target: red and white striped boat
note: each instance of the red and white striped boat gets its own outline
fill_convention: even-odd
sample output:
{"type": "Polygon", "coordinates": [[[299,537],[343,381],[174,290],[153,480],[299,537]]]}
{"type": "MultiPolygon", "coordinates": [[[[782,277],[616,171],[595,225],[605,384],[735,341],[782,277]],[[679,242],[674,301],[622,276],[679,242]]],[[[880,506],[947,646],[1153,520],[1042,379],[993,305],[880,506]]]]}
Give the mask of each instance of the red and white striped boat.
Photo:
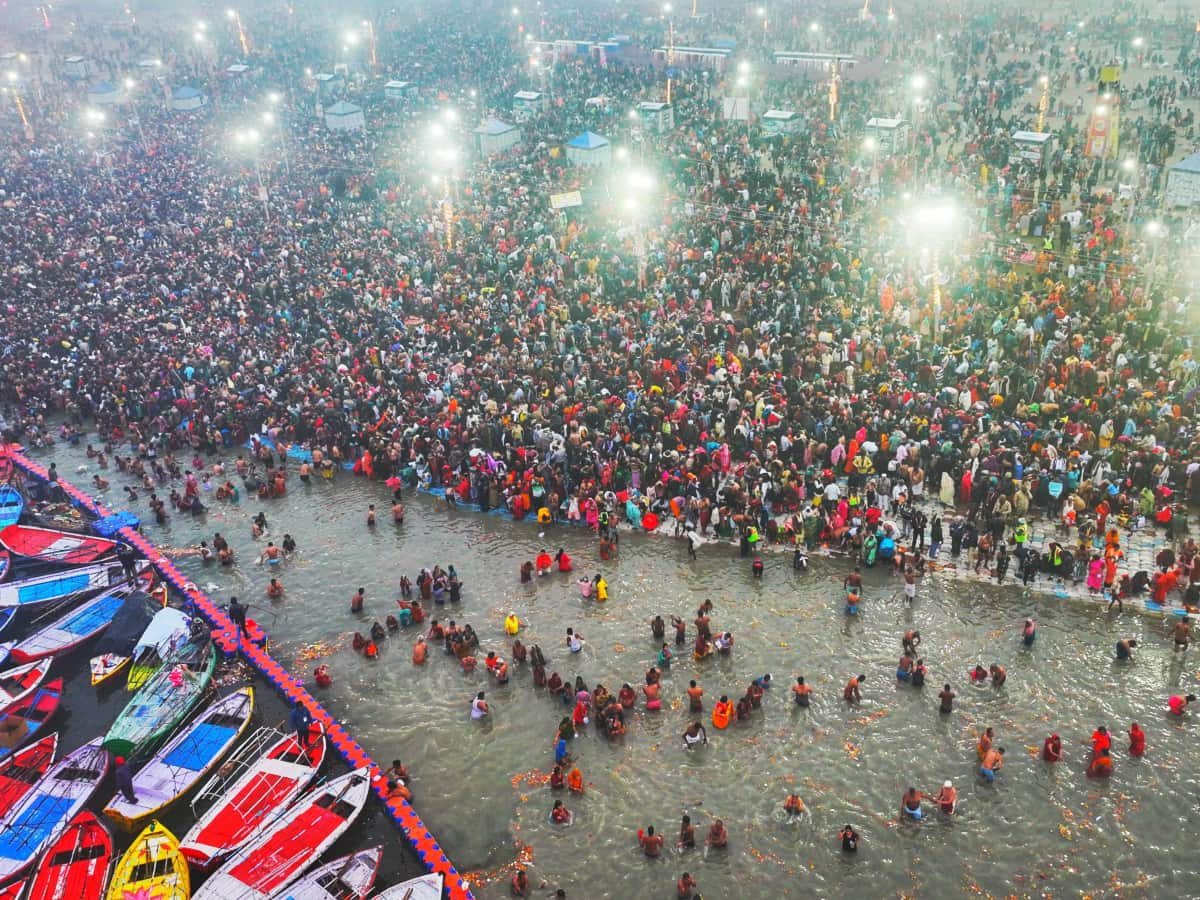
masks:
{"type": "Polygon", "coordinates": [[[10,884],[0,889],[0,900],[18,900],[21,896],[27,883],[27,879],[23,879],[10,884]]]}
{"type": "Polygon", "coordinates": [[[0,544],[14,555],[63,564],[84,564],[93,562],[116,551],[119,542],[90,535],[14,524],[0,530],[0,544]]]}
{"type": "Polygon", "coordinates": [[[387,889],[376,895],[372,900],[441,900],[443,893],[443,887],[444,879],[442,874],[438,872],[428,874],[411,879],[387,889]]]}
{"type": "MultiPolygon", "coordinates": [[[[52,763],[57,749],[58,733],[45,737],[4,761],[0,766],[0,818],[7,814],[32,788],[44,775],[52,763]]],[[[0,900],[5,900],[1,892],[0,900]]]]}
{"type": "Polygon", "coordinates": [[[202,789],[193,807],[206,798],[217,797],[216,801],[197,821],[180,842],[180,850],[191,865],[203,871],[254,837],[260,826],[294,801],[309,785],[323,763],[327,751],[323,728],[314,722],[308,747],[302,747],[294,733],[280,736],[269,729],[260,731],[247,740],[245,746],[259,755],[250,758],[245,749],[224,767],[234,774],[223,779],[220,774],[202,789]],[[265,742],[276,736],[271,744],[265,742]]]}
{"type": "Polygon", "coordinates": [[[371,795],[371,768],[362,767],[313,789],[279,816],[215,872],[193,896],[193,900],[267,900],[295,880],[333,844],[352,825],[371,795]]]}
{"type": "Polygon", "coordinates": [[[48,848],[40,860],[25,900],[103,900],[113,855],[113,844],[111,834],[92,812],[84,810],[77,814],[58,840],[48,848]]]}
{"type": "Polygon", "coordinates": [[[49,671],[52,660],[38,660],[18,667],[0,672],[0,712],[5,711],[18,703],[35,690],[42,683],[49,671]]]}

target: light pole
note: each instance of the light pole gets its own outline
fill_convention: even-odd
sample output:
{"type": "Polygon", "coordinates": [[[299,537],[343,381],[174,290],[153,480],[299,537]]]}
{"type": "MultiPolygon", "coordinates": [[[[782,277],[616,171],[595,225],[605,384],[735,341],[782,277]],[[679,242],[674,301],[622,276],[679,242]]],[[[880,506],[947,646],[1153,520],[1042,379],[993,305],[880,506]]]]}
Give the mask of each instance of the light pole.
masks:
{"type": "Polygon", "coordinates": [[[34,133],[23,102],[19,87],[20,77],[18,71],[12,70],[6,73],[4,91],[11,94],[14,100],[14,104],[17,110],[22,123],[26,139],[30,141],[34,140],[34,133]]]}
{"type": "MultiPolygon", "coordinates": [[[[284,132],[282,120],[278,113],[271,109],[261,115],[265,125],[275,125],[277,130],[281,153],[285,168],[285,174],[290,178],[290,163],[285,132],[284,132]]],[[[278,91],[272,91],[267,94],[267,100],[274,109],[278,109],[283,97],[278,91]]]]}
{"type": "Polygon", "coordinates": [[[266,221],[270,221],[271,217],[268,199],[268,189],[263,177],[259,152],[258,151],[261,139],[261,134],[257,129],[249,128],[236,131],[233,136],[235,144],[248,150],[253,161],[257,181],[259,198],[262,203],[266,221]]]}
{"type": "Polygon", "coordinates": [[[1149,270],[1147,275],[1146,292],[1146,300],[1149,304],[1156,274],[1156,267],[1159,250],[1168,233],[1168,227],[1159,221],[1151,221],[1145,225],[1145,234],[1152,244],[1151,257],[1149,261],[1149,270]]]}
{"type": "Polygon", "coordinates": [[[942,274],[940,269],[939,250],[948,240],[952,229],[958,219],[958,211],[953,205],[943,202],[918,207],[913,213],[910,234],[910,238],[917,241],[921,247],[929,256],[932,274],[932,303],[933,307],[932,338],[935,347],[940,339],[940,324],[942,302],[941,285],[942,274]]]}
{"type": "Polygon", "coordinates": [[[624,207],[630,214],[634,227],[635,254],[637,258],[637,275],[639,288],[644,289],[646,285],[646,247],[644,227],[648,204],[647,199],[652,196],[657,184],[655,178],[648,172],[639,169],[627,173],[620,183],[623,194],[624,207]]]}
{"type": "Polygon", "coordinates": [[[239,42],[244,56],[249,54],[249,42],[238,11],[229,7],[226,11],[226,16],[235,23],[238,33],[239,42]]]}
{"type": "Polygon", "coordinates": [[[457,111],[452,108],[442,110],[440,121],[435,121],[430,125],[427,142],[429,149],[428,164],[433,171],[431,179],[434,185],[444,185],[445,192],[441,202],[445,231],[445,240],[447,249],[453,249],[455,213],[455,205],[457,198],[457,182],[460,159],[459,147],[450,141],[448,125],[452,125],[458,121],[457,111]]]}
{"type": "Polygon", "coordinates": [[[1038,114],[1036,131],[1039,133],[1044,133],[1045,120],[1049,105],[1049,77],[1045,75],[1039,76],[1039,83],[1041,87],[1041,94],[1038,105],[1038,114]]]}

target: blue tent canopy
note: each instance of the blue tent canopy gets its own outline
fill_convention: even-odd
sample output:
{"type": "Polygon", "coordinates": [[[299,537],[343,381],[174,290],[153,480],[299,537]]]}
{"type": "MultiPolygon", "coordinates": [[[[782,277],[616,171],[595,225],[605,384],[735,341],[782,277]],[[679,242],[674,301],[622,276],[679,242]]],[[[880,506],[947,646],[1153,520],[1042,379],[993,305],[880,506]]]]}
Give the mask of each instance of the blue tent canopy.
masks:
{"type": "Polygon", "coordinates": [[[173,90],[172,95],[173,99],[192,99],[201,96],[201,92],[197,88],[189,86],[182,86],[173,90]]]}
{"type": "Polygon", "coordinates": [[[590,131],[586,131],[581,134],[567,143],[567,146],[575,149],[592,150],[607,146],[611,143],[607,139],[590,131]]]}

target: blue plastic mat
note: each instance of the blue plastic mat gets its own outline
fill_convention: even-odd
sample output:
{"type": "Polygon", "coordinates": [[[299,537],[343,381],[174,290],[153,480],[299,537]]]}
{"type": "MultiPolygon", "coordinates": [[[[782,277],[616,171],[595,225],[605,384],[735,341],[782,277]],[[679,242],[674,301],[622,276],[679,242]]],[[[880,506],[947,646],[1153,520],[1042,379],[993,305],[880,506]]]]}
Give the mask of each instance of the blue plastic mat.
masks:
{"type": "Polygon", "coordinates": [[[18,603],[23,604],[32,603],[64,596],[86,590],[91,584],[88,574],[67,576],[37,584],[25,586],[18,589],[18,603]]]}
{"type": "Polygon", "coordinates": [[[69,618],[62,626],[63,630],[72,634],[81,635],[91,634],[105,624],[110,622],[118,610],[124,604],[124,596],[115,594],[107,594],[92,605],[79,611],[76,615],[69,618]]]}
{"type": "Polygon", "coordinates": [[[236,729],[203,723],[196,726],[192,731],[163,761],[167,765],[192,771],[200,771],[210,764],[214,756],[222,750],[236,733],[236,729]]]}
{"type": "Polygon", "coordinates": [[[25,860],[38,850],[42,843],[55,834],[65,822],[67,816],[76,803],[75,799],[55,797],[43,794],[34,799],[0,834],[0,859],[25,860]]]}

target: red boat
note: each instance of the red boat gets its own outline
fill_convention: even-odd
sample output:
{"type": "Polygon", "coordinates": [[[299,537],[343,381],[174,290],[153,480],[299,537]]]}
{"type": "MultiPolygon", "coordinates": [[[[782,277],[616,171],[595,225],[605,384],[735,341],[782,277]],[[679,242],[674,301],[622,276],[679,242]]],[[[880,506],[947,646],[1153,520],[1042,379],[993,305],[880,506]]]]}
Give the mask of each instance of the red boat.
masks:
{"type": "Polygon", "coordinates": [[[84,810],[77,814],[60,837],[42,856],[25,900],[103,900],[113,854],[113,844],[111,834],[92,812],[84,810]]]}
{"type": "Polygon", "coordinates": [[[116,541],[84,534],[13,524],[0,530],[0,544],[14,555],[35,559],[39,561],[67,564],[87,564],[114,553],[119,545],[116,541]]]}
{"type": "Polygon", "coordinates": [[[202,870],[241,846],[255,836],[265,822],[294,801],[310,783],[320,768],[326,754],[326,739],[319,723],[314,723],[310,731],[310,741],[307,747],[301,747],[294,733],[278,737],[269,747],[264,743],[277,735],[265,730],[250,738],[234,760],[227,765],[234,774],[223,784],[219,777],[204,788],[196,802],[214,795],[218,797],[180,842],[180,850],[190,864],[202,870]],[[257,750],[261,755],[250,757],[257,750]]]}
{"type": "Polygon", "coordinates": [[[6,886],[0,889],[0,900],[17,900],[22,894],[25,887],[28,882],[27,879],[23,879],[6,886]]]}
{"type": "Polygon", "coordinates": [[[59,678],[43,685],[20,701],[7,708],[0,716],[0,757],[6,757],[25,743],[27,739],[43,728],[45,724],[56,712],[60,703],[63,689],[63,680],[59,678]]]}
{"type": "MultiPolygon", "coordinates": [[[[58,736],[53,733],[16,754],[0,765],[0,817],[5,816],[45,773],[51,764],[56,753],[58,736]]],[[[0,900],[4,900],[4,895],[0,892],[0,900]]]]}

